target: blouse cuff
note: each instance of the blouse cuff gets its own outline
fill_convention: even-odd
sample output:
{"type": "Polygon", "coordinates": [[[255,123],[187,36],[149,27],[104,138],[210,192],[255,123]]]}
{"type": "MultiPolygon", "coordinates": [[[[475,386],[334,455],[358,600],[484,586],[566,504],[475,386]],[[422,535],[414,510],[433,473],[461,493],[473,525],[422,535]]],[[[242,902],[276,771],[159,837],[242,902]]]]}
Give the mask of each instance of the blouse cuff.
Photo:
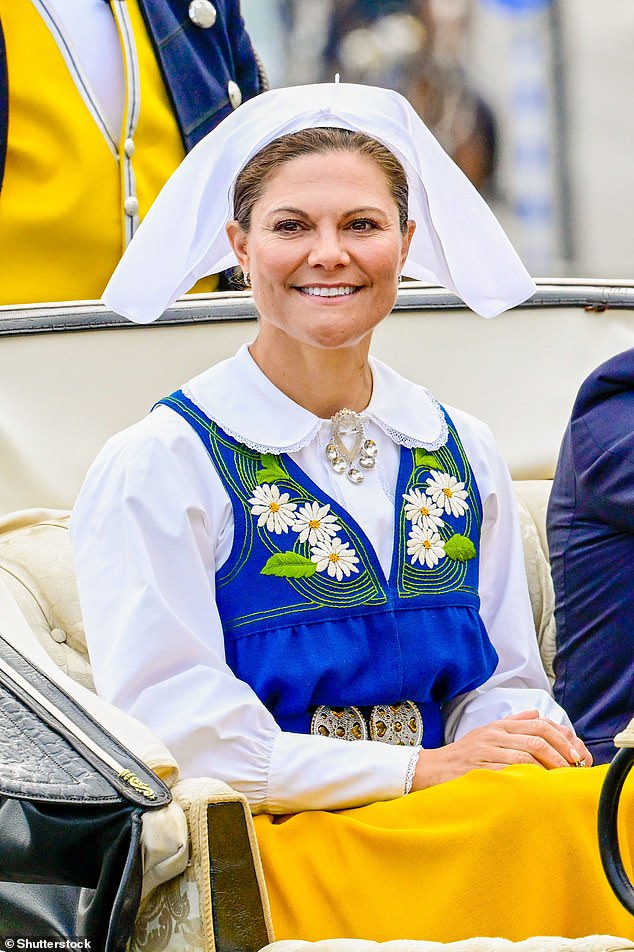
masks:
{"type": "Polygon", "coordinates": [[[415,773],[419,758],[419,754],[423,747],[417,746],[419,747],[414,748],[409,761],[406,773],[404,789],[404,795],[410,794],[412,787],[415,773]]]}
{"type": "Polygon", "coordinates": [[[328,810],[349,808],[364,805],[375,801],[395,799],[403,795],[412,756],[412,748],[395,746],[373,741],[345,741],[327,737],[282,732],[276,738],[270,765],[266,804],[252,806],[253,812],[287,813],[313,809],[328,810]]]}

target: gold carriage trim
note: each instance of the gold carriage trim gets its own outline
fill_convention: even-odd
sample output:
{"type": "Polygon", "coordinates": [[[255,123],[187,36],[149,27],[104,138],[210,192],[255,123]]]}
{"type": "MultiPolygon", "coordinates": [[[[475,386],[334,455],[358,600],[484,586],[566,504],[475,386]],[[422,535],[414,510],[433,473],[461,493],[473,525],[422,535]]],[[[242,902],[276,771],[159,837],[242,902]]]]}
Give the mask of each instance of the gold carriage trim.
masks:
{"type": "Polygon", "coordinates": [[[370,709],[367,719],[359,707],[351,706],[339,708],[322,705],[315,709],[311,722],[311,734],[337,738],[349,741],[369,740],[400,746],[419,746],[422,742],[424,727],[422,714],[418,706],[412,701],[403,701],[393,705],[376,705],[370,709]]]}

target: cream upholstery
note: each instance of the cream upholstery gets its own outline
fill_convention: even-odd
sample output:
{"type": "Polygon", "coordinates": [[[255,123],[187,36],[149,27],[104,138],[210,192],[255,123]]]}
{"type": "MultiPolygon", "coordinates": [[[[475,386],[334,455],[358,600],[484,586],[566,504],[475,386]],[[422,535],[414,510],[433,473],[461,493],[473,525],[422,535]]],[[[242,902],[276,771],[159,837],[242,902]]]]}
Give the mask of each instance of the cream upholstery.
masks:
{"type": "Polygon", "coordinates": [[[0,573],[38,639],[59,668],[76,681],[94,691],[74,575],[71,546],[68,532],[69,512],[33,509],[10,514],[0,519],[0,573]]]}
{"type": "Polygon", "coordinates": [[[602,935],[596,935],[577,939],[568,939],[560,937],[542,936],[516,942],[499,938],[474,938],[448,943],[414,940],[395,940],[384,942],[375,942],[362,940],[334,939],[319,941],[314,943],[289,940],[276,942],[266,947],[261,952],[435,952],[440,949],[446,952],[620,952],[634,949],[634,941],[602,935]]]}
{"type": "Polygon", "coordinates": [[[527,577],[536,632],[543,664],[551,684],[554,682],[553,664],[555,652],[554,592],[551,578],[546,535],[546,512],[551,482],[544,480],[523,480],[514,482],[524,549],[527,577]]]}

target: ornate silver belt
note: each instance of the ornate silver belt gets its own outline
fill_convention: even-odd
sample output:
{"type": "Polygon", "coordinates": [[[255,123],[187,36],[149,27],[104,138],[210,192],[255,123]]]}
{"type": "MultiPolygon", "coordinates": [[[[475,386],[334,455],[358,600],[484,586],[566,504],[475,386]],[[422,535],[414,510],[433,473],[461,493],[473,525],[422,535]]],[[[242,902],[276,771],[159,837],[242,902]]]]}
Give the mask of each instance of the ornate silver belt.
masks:
{"type": "Polygon", "coordinates": [[[375,705],[369,711],[367,718],[359,707],[351,706],[339,708],[322,705],[315,709],[311,722],[311,733],[350,741],[363,740],[371,740],[401,746],[417,746],[421,744],[424,731],[423,717],[419,708],[413,701],[403,701],[393,705],[375,705]]]}

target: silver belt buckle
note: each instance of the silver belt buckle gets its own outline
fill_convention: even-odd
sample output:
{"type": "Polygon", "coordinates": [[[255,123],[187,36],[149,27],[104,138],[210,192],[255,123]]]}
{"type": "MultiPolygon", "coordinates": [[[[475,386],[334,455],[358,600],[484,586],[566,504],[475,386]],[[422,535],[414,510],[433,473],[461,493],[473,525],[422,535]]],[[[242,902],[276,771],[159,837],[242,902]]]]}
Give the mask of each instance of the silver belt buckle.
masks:
{"type": "Polygon", "coordinates": [[[352,706],[340,708],[336,708],[321,704],[315,711],[311,721],[311,734],[318,735],[351,741],[368,739],[368,730],[362,712],[356,707],[352,706]]]}
{"type": "Polygon", "coordinates": [[[354,706],[338,708],[322,705],[315,709],[311,722],[311,734],[352,741],[369,739],[374,741],[401,746],[420,746],[424,731],[423,717],[419,708],[413,701],[404,701],[393,705],[376,705],[371,709],[368,726],[361,710],[354,706]]]}
{"type": "Polygon", "coordinates": [[[419,746],[422,741],[424,730],[422,714],[418,706],[413,701],[404,701],[394,705],[375,705],[371,711],[369,721],[369,728],[371,740],[399,746],[419,746]]]}

